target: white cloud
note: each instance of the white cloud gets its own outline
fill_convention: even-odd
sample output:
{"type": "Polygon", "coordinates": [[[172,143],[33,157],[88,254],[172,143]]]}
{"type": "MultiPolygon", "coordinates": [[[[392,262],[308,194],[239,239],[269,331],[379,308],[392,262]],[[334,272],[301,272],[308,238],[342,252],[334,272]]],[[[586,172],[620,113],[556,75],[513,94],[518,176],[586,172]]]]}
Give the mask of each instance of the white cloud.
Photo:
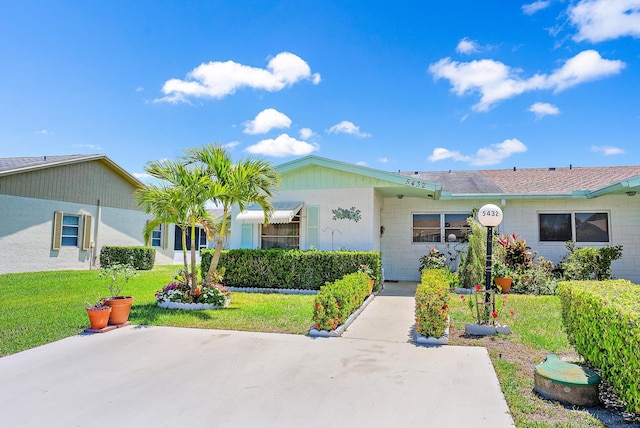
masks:
{"type": "Polygon", "coordinates": [[[378,159],[378,162],[383,163],[388,163],[389,161],[390,160],[386,157],[383,157],[378,159]]]}
{"type": "Polygon", "coordinates": [[[185,102],[189,98],[214,98],[221,99],[228,95],[233,94],[239,89],[246,87],[274,92],[294,84],[301,80],[311,80],[313,84],[318,85],[321,79],[318,73],[312,74],[309,65],[302,59],[296,55],[288,52],[281,52],[269,61],[266,68],[257,68],[237,63],[233,61],[214,61],[200,65],[189,72],[184,80],[174,78],[165,82],[162,89],[165,96],[156,100],[158,102],[168,102],[172,103],[185,102]]]}
{"type": "Polygon", "coordinates": [[[355,163],[357,164],[355,165],[362,166],[367,166],[367,165],[366,161],[359,161],[355,163]]]}
{"type": "Polygon", "coordinates": [[[318,145],[306,143],[308,142],[298,140],[285,133],[274,139],[266,139],[261,141],[254,145],[247,147],[245,150],[250,153],[254,154],[258,154],[276,157],[294,156],[300,156],[307,155],[319,149],[318,145]]]}
{"type": "Polygon", "coordinates": [[[478,44],[477,41],[473,40],[469,40],[469,39],[465,37],[459,42],[456,48],[456,51],[463,54],[470,54],[475,52],[479,52],[480,48],[478,44]]]}
{"type": "Polygon", "coordinates": [[[225,144],[224,145],[225,148],[227,148],[231,149],[239,145],[241,143],[238,141],[232,141],[225,144]]]}
{"type": "Polygon", "coordinates": [[[524,4],[522,7],[523,13],[527,15],[532,15],[539,11],[544,9],[550,6],[551,2],[547,0],[539,0],[528,4],[524,4]]]}
{"type": "Polygon", "coordinates": [[[284,114],[272,108],[268,108],[259,113],[254,120],[246,122],[245,125],[244,133],[253,135],[266,133],[273,129],[280,128],[290,128],[292,120],[284,114]]]}
{"type": "Polygon", "coordinates": [[[572,39],[580,41],[600,42],[626,36],[640,38],[640,0],[583,0],[568,8],[569,20],[577,27],[578,32],[572,39]]]}
{"type": "Polygon", "coordinates": [[[507,139],[501,143],[493,144],[488,147],[481,148],[472,156],[462,154],[458,151],[454,151],[444,148],[436,148],[428,158],[429,161],[434,162],[449,159],[456,161],[463,162],[476,166],[493,165],[498,164],[512,155],[518,153],[527,152],[527,146],[517,139],[507,139]]]}
{"type": "Polygon", "coordinates": [[[135,171],[132,175],[136,178],[140,180],[148,180],[152,178],[152,176],[146,173],[135,173],[135,171]]]}
{"type": "Polygon", "coordinates": [[[557,115],[561,112],[557,106],[547,103],[540,102],[536,102],[529,107],[528,111],[534,113],[539,120],[546,115],[557,115]]]}
{"type": "Polygon", "coordinates": [[[301,128],[299,132],[300,138],[304,140],[307,140],[317,135],[309,128],[301,128]]]}
{"type": "Polygon", "coordinates": [[[51,135],[54,133],[46,129],[42,129],[40,130],[35,131],[35,134],[40,135],[51,135]]]}
{"type": "Polygon", "coordinates": [[[361,132],[359,126],[357,126],[353,123],[349,121],[343,121],[328,129],[327,132],[333,134],[345,134],[354,135],[360,137],[369,137],[372,135],[365,132],[361,132]]]}
{"type": "Polygon", "coordinates": [[[134,90],[137,92],[143,92],[144,90],[144,88],[142,87],[138,87],[134,90]]]}
{"type": "Polygon", "coordinates": [[[619,73],[625,66],[624,61],[603,59],[596,50],[586,50],[570,58],[559,68],[549,74],[538,74],[526,79],[520,77],[521,70],[512,68],[498,61],[487,59],[464,62],[453,61],[448,57],[430,65],[429,70],[433,75],[435,80],[446,79],[451,83],[453,92],[459,96],[476,92],[481,94],[481,101],[473,106],[474,111],[487,111],[495,104],[499,102],[529,91],[547,89],[552,89],[557,92],[582,83],[619,73]]]}
{"type": "Polygon", "coordinates": [[[604,145],[606,146],[592,146],[591,149],[592,152],[601,153],[606,156],[624,154],[625,152],[624,150],[617,147],[609,146],[604,145]]]}

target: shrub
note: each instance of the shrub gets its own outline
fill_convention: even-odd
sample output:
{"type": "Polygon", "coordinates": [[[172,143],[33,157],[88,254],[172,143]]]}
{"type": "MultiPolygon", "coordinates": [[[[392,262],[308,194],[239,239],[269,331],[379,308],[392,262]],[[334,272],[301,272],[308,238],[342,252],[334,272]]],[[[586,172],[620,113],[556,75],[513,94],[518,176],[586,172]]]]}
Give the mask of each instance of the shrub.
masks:
{"type": "Polygon", "coordinates": [[[331,283],[328,283],[321,287],[315,299],[314,304],[313,321],[315,329],[324,330],[334,330],[340,325],[345,323],[348,318],[364,301],[369,294],[369,285],[370,279],[366,274],[361,272],[346,275],[341,279],[331,283]]]}
{"type": "MultiPolygon", "coordinates": [[[[326,283],[335,281],[350,273],[358,272],[363,264],[372,270],[372,276],[375,282],[374,289],[378,290],[382,282],[381,263],[381,257],[379,252],[282,250],[278,249],[265,250],[257,249],[236,249],[222,251],[219,265],[226,269],[223,283],[227,286],[246,287],[298,289],[305,289],[318,290],[326,283]]],[[[201,250],[201,272],[207,272],[211,261],[213,250],[201,250]]]]}
{"type": "Polygon", "coordinates": [[[448,323],[449,309],[449,279],[447,274],[444,269],[427,269],[422,272],[421,281],[417,288],[415,296],[415,307],[416,331],[424,336],[440,337],[443,336],[448,323]]]}
{"type": "Polygon", "coordinates": [[[419,258],[419,271],[421,272],[426,269],[439,269],[445,267],[445,255],[441,253],[435,248],[432,247],[429,252],[429,253],[419,258]]]}
{"type": "Polygon", "coordinates": [[[570,342],[583,357],[600,370],[603,376],[613,387],[621,399],[627,403],[627,409],[632,412],[640,412],[640,358],[640,287],[625,280],[611,280],[603,282],[593,281],[572,281],[559,283],[557,292],[561,300],[563,322],[570,342]]]}
{"type": "Polygon", "coordinates": [[[557,287],[557,279],[554,272],[555,266],[551,261],[541,256],[535,257],[528,268],[513,273],[513,281],[511,293],[542,295],[554,295],[557,287]]]}
{"type": "Polygon", "coordinates": [[[100,266],[104,268],[113,265],[111,264],[129,265],[138,270],[150,270],[154,267],[156,253],[154,247],[144,246],[103,246],[100,253],[100,266]]]}
{"type": "Polygon", "coordinates": [[[601,280],[612,279],[611,263],[622,256],[622,245],[612,246],[608,246],[597,249],[588,247],[576,248],[574,241],[570,241],[565,244],[568,252],[563,258],[561,264],[564,278],[568,280],[586,280],[590,279],[601,280]]]}
{"type": "Polygon", "coordinates": [[[472,217],[468,217],[467,222],[470,227],[470,231],[468,237],[468,246],[462,258],[458,273],[461,285],[465,288],[472,288],[477,284],[484,282],[486,255],[486,229],[472,217]]]}

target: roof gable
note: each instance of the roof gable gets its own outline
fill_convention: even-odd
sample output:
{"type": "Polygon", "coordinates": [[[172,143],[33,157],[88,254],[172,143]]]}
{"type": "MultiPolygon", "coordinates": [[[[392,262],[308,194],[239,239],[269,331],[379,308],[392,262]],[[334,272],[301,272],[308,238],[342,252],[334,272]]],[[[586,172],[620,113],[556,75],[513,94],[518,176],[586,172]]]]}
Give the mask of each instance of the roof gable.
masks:
{"type": "Polygon", "coordinates": [[[375,169],[328,159],[316,156],[307,156],[278,166],[274,169],[281,175],[280,188],[285,189],[318,188],[376,188],[384,192],[399,193],[420,197],[438,197],[440,190],[440,185],[418,178],[409,178],[400,174],[387,172],[375,169]]]}

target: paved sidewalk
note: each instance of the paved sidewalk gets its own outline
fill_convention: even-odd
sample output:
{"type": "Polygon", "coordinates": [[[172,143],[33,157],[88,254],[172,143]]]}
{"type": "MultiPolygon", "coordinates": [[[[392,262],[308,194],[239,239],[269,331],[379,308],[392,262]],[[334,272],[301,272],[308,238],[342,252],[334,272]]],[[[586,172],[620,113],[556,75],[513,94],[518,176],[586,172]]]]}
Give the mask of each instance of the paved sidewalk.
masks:
{"type": "MultiPolygon", "coordinates": [[[[512,427],[513,422],[485,348],[448,346],[429,348],[408,343],[406,320],[398,323],[396,336],[365,337],[367,317],[352,325],[350,337],[313,339],[306,336],[181,328],[132,326],[101,334],[76,336],[0,359],[0,421],[6,427],[112,427],[114,417],[120,427],[342,427],[512,427]]],[[[361,316],[370,311],[369,321],[376,322],[375,313],[390,316],[396,309],[392,286],[370,303],[378,302],[378,308],[369,306],[361,316]]]]}

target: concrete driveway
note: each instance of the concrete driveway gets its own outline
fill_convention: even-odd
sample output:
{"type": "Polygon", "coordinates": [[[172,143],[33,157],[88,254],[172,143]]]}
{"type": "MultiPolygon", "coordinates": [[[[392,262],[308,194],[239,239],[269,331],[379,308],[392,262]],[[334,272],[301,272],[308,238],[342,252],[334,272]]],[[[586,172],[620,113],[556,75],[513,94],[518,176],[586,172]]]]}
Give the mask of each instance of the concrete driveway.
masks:
{"type": "Polygon", "coordinates": [[[303,336],[216,330],[130,326],[104,334],[80,335],[0,359],[0,424],[7,427],[110,427],[114,419],[119,427],[416,427],[508,427],[513,423],[486,350],[480,347],[419,347],[406,342],[362,338],[311,338],[303,336]]]}

